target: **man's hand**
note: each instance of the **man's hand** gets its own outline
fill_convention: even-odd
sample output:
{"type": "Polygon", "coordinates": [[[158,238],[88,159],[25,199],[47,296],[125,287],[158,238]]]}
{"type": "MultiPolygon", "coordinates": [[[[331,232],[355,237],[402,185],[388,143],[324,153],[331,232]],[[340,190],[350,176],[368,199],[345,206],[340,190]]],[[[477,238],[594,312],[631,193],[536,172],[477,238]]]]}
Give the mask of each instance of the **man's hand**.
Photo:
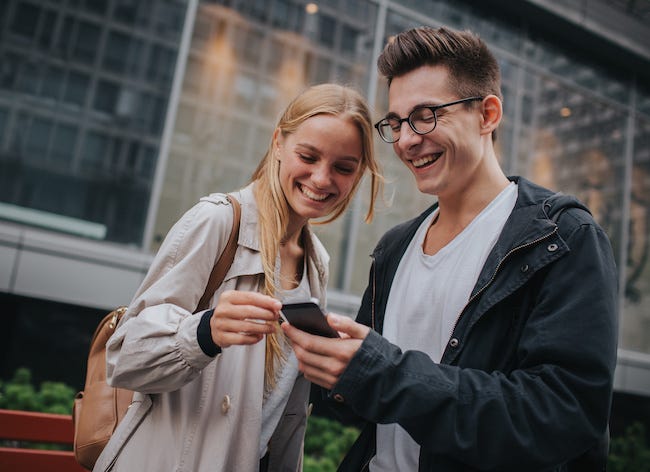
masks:
{"type": "Polygon", "coordinates": [[[370,328],[358,323],[347,317],[333,314],[328,314],[327,319],[329,324],[341,334],[342,338],[328,338],[309,334],[296,328],[285,322],[281,326],[287,336],[293,343],[293,348],[299,363],[299,368],[304,374],[307,379],[327,389],[332,389],[369,332],[370,328]]]}

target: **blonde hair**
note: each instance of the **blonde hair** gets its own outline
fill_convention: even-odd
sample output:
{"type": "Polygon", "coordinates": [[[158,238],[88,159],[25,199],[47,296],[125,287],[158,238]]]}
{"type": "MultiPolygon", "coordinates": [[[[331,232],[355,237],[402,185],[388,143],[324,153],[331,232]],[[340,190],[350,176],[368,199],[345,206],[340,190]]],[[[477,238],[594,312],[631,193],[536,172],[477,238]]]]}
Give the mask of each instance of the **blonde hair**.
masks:
{"type": "MultiPolygon", "coordinates": [[[[287,107],[277,123],[276,129],[285,137],[295,132],[300,125],[308,119],[317,115],[325,114],[344,118],[356,126],[360,133],[362,144],[362,157],[356,178],[351,191],[319,224],[324,224],[335,220],[348,208],[366,170],[370,171],[370,202],[365,221],[370,222],[374,214],[374,205],[383,180],[379,167],[374,157],[372,126],[370,112],[364,98],[352,88],[336,84],[320,84],[308,88],[295,98],[287,107]]],[[[280,162],[273,157],[273,138],[262,160],[250,179],[255,182],[255,193],[259,215],[259,233],[264,276],[264,292],[272,296],[276,293],[275,278],[275,263],[281,240],[284,236],[288,225],[289,215],[289,205],[283,192],[279,178],[280,162]]],[[[277,337],[282,333],[278,326],[276,333],[266,336],[266,352],[265,377],[267,386],[273,387],[275,383],[275,367],[277,362],[282,362],[283,356],[277,337]]]]}

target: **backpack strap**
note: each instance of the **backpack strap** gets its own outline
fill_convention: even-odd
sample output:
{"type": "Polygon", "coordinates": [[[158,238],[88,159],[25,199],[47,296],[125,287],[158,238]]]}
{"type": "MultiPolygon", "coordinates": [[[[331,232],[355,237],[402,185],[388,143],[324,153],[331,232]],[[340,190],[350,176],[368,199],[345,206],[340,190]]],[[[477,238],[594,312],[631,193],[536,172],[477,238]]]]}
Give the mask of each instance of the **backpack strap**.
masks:
{"type": "Polygon", "coordinates": [[[217,289],[223,281],[233,261],[237,247],[237,243],[239,232],[241,209],[239,201],[228,193],[227,197],[233,209],[233,224],[227,244],[218,261],[212,270],[204,293],[200,300],[195,313],[207,309],[210,300],[217,289]]]}

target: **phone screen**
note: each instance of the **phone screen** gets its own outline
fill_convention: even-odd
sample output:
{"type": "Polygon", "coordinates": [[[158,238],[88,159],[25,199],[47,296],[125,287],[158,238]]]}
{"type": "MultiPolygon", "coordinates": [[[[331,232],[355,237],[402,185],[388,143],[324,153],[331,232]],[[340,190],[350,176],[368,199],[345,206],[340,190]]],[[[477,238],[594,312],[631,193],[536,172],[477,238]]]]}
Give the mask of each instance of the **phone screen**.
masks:
{"type": "Polygon", "coordinates": [[[281,311],[282,317],[293,326],[308,333],[332,338],[336,337],[340,337],[337,331],[330,327],[326,320],[326,316],[315,302],[301,302],[299,303],[291,303],[283,305],[281,311]]]}

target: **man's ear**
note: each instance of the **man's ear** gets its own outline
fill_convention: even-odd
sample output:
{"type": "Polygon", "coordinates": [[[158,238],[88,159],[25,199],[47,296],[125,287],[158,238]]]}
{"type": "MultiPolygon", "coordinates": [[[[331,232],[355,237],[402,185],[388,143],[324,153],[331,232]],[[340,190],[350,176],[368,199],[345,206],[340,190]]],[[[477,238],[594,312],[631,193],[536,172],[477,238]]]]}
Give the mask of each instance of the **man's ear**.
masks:
{"type": "Polygon", "coordinates": [[[482,117],[481,130],[482,128],[482,134],[490,134],[497,128],[501,120],[503,112],[502,103],[500,99],[494,95],[488,95],[483,100],[481,105],[482,117]]]}

